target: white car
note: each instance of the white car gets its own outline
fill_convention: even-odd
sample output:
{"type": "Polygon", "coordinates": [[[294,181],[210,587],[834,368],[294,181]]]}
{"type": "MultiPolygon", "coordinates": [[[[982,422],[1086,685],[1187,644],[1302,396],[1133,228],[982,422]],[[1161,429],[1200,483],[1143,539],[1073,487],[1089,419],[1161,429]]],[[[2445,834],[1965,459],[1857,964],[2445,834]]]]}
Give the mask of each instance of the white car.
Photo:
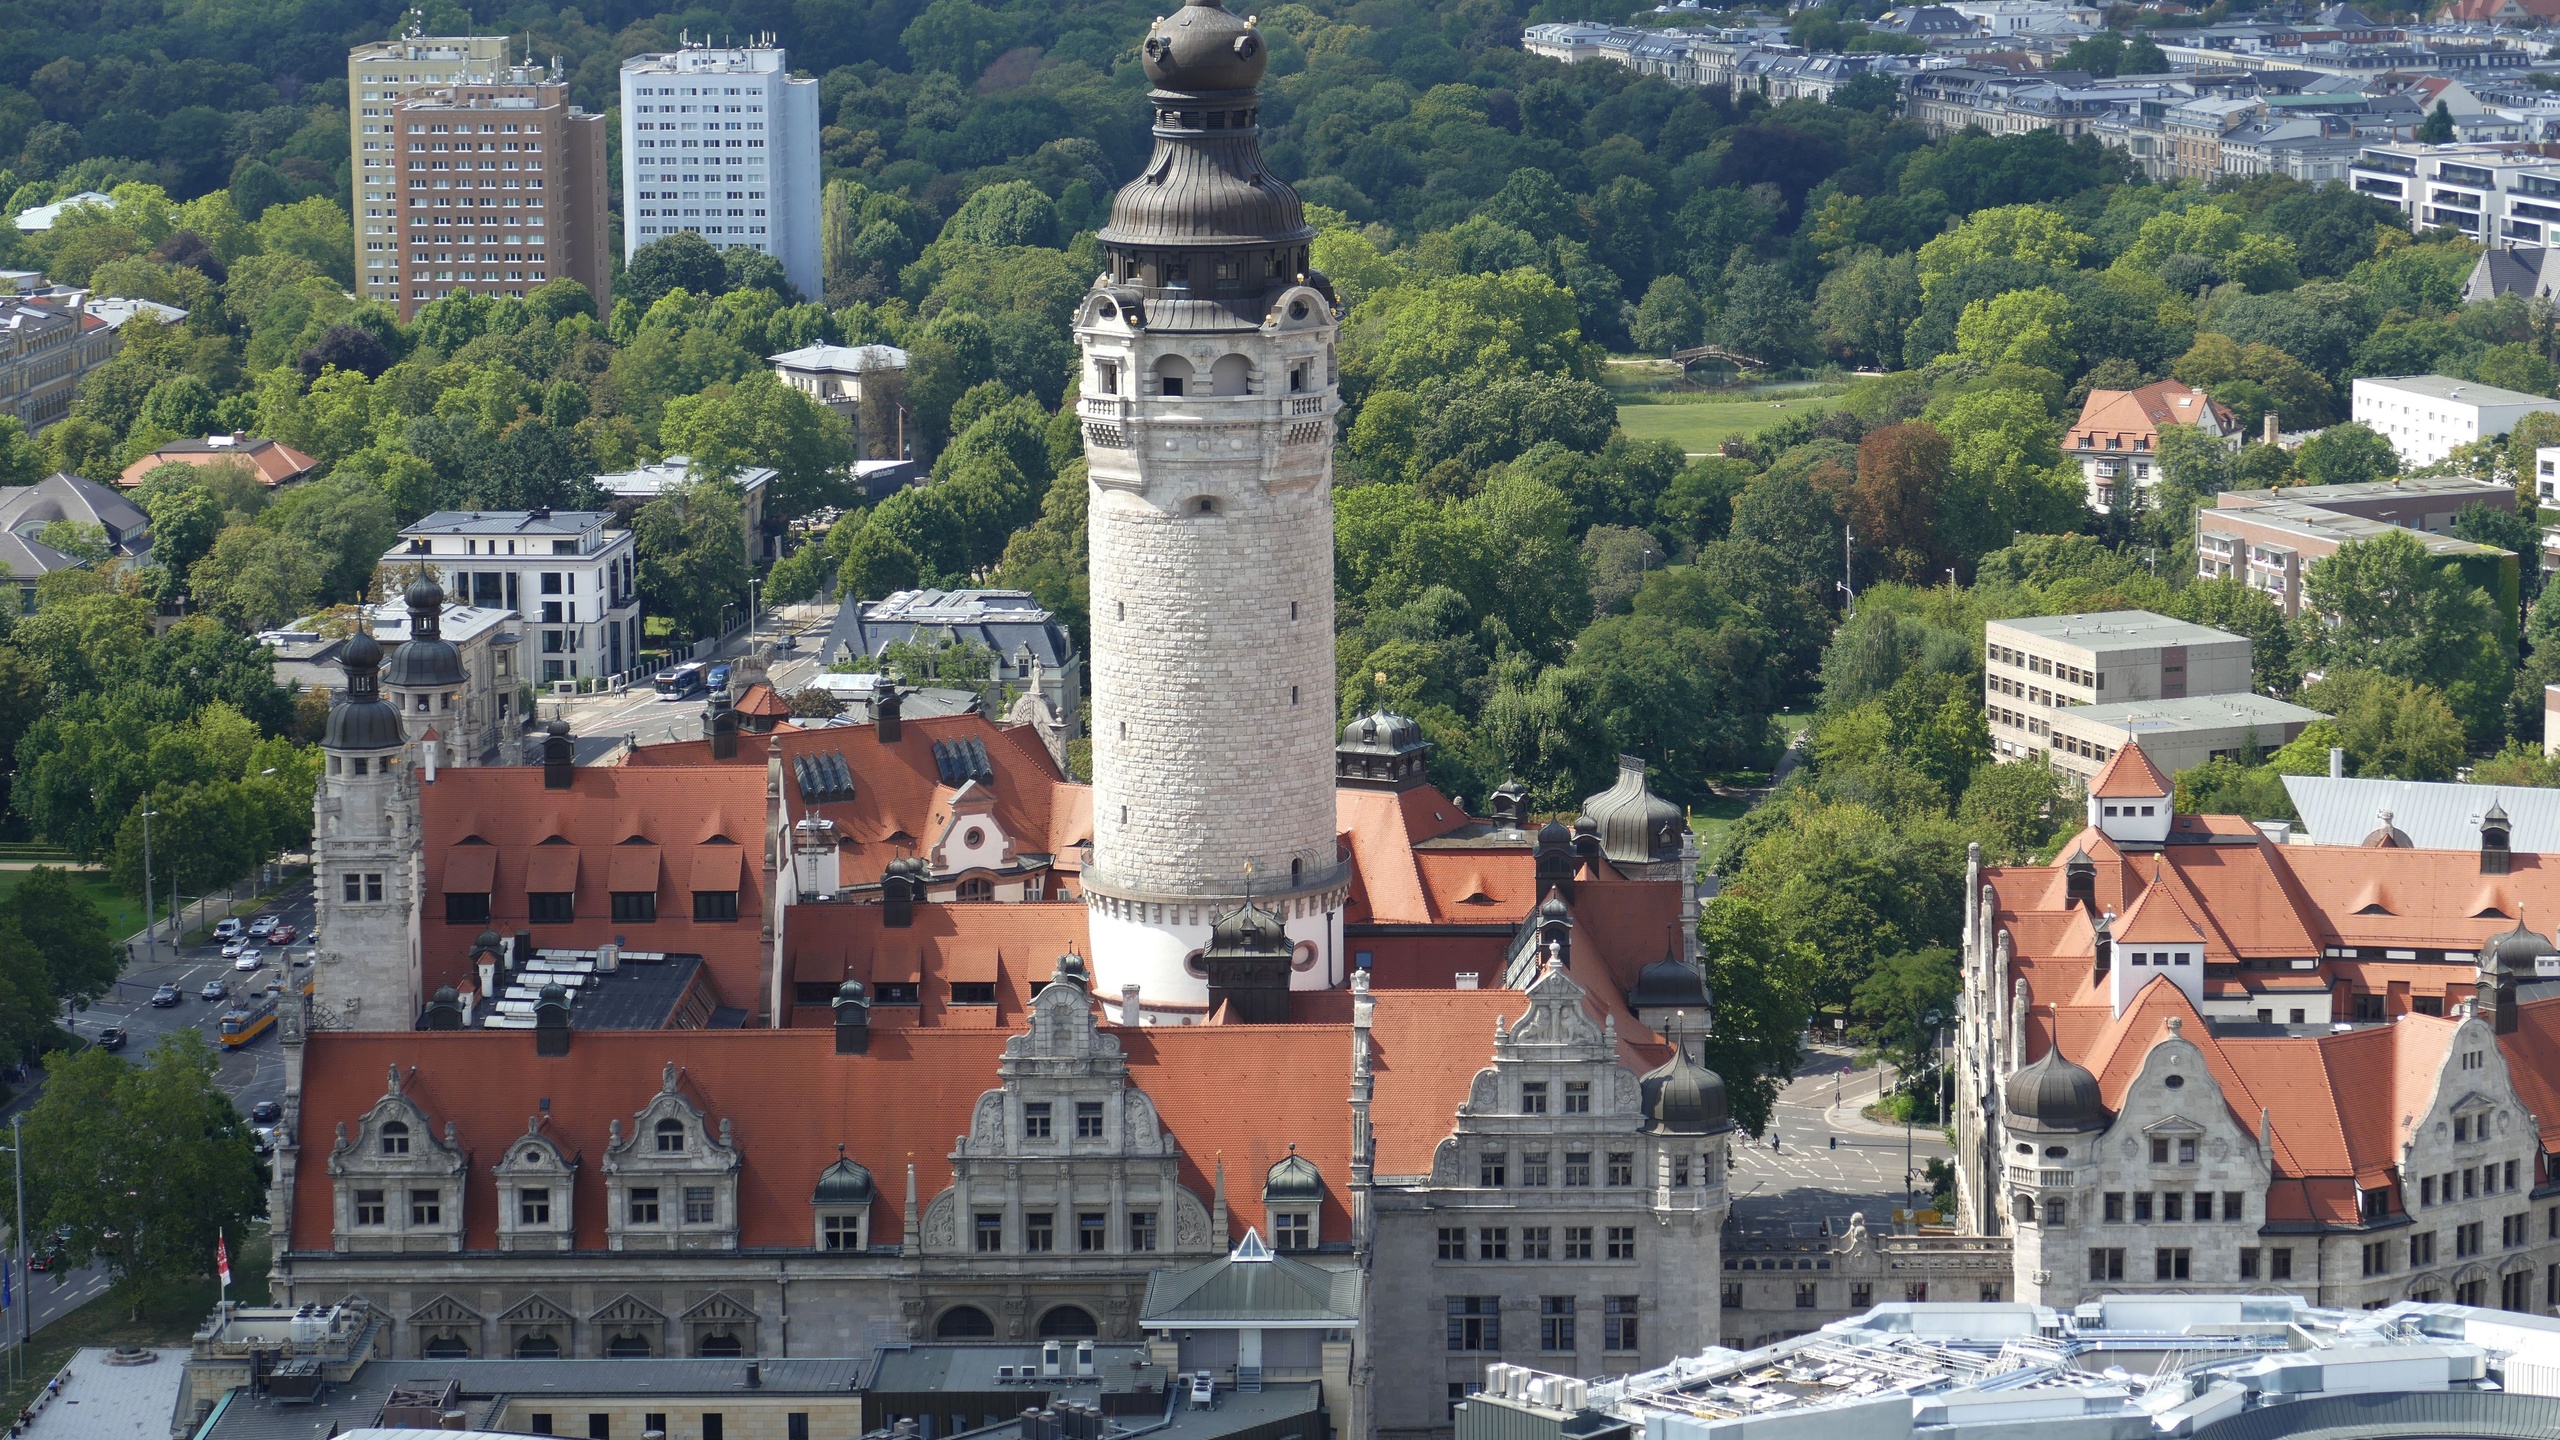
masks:
{"type": "Polygon", "coordinates": [[[240,936],[243,929],[243,922],[236,917],[228,917],[216,923],[214,934],[219,938],[229,940],[240,936]]]}
{"type": "Polygon", "coordinates": [[[234,959],[244,954],[249,949],[249,942],[242,938],[232,938],[224,944],[221,951],[223,958],[234,959]]]}
{"type": "Polygon", "coordinates": [[[258,949],[249,949],[242,951],[235,961],[235,970],[242,973],[253,972],[261,968],[264,962],[263,951],[258,949]]]}

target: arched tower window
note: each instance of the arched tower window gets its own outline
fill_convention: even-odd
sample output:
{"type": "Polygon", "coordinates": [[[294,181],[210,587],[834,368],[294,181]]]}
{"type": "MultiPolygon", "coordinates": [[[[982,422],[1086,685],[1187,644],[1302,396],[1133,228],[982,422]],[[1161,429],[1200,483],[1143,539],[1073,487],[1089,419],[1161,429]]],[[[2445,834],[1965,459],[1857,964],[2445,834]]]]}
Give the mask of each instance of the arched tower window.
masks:
{"type": "Polygon", "coordinates": [[[1156,365],[1160,394],[1167,397],[1185,396],[1188,387],[1196,377],[1194,367],[1180,355],[1167,355],[1160,358],[1156,365]]]}
{"type": "Polygon", "coordinates": [[[685,1150],[685,1128],[682,1122],[671,1117],[658,1122],[654,1128],[656,1150],[661,1153],[676,1153],[685,1150]]]}
{"type": "Polygon", "coordinates": [[[1214,394],[1222,396],[1240,396],[1250,393],[1250,362],[1242,354],[1230,353],[1219,358],[1212,367],[1212,388],[1214,394]]]}

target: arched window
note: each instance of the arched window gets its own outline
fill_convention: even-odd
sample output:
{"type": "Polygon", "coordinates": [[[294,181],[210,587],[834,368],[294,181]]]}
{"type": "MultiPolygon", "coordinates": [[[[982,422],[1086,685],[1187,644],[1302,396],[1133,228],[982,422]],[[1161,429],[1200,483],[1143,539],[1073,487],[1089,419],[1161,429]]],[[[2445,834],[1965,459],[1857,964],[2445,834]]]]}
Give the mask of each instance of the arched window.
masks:
{"type": "Polygon", "coordinates": [[[1098,1335],[1098,1324],[1090,1312],[1078,1306],[1062,1305],[1048,1310],[1041,1316],[1037,1331],[1041,1338],[1063,1338],[1094,1337],[1098,1335]]]}
{"type": "Polygon", "coordinates": [[[974,877],[960,882],[955,892],[959,901],[991,901],[993,897],[992,881],[983,877],[974,877]]]}
{"type": "Polygon", "coordinates": [[[703,1334],[697,1345],[697,1356],[701,1358],[733,1358],[743,1355],[742,1342],[733,1331],[722,1329],[703,1334]]]}
{"type": "Polygon", "coordinates": [[[1159,358],[1155,368],[1159,382],[1159,394],[1168,397],[1179,397],[1185,395],[1188,387],[1196,377],[1194,367],[1180,355],[1166,355],[1159,358]]]}
{"type": "Polygon", "coordinates": [[[960,1306],[943,1313],[936,1325],[936,1338],[992,1338],[995,1332],[992,1320],[984,1311],[972,1306],[960,1306]]]}
{"type": "Polygon", "coordinates": [[[463,1338],[448,1329],[438,1333],[428,1339],[423,1348],[424,1357],[430,1359],[468,1359],[471,1354],[470,1346],[463,1338]]]}
{"type": "Polygon", "coordinates": [[[1212,367],[1212,389],[1214,394],[1224,396],[1239,396],[1249,394],[1251,362],[1242,354],[1230,353],[1219,358],[1212,367]]]}
{"type": "Polygon", "coordinates": [[[654,1129],[656,1150],[660,1153],[681,1153],[685,1148],[685,1127],[680,1120],[669,1118],[658,1121],[654,1129]]]}
{"type": "Polygon", "coordinates": [[[389,1121],[381,1127],[379,1134],[381,1153],[388,1155],[404,1155],[410,1152],[409,1128],[401,1121],[389,1121]]]}
{"type": "Polygon", "coordinates": [[[650,1358],[653,1354],[653,1347],[646,1336],[635,1331],[626,1330],[615,1334],[608,1339],[606,1351],[607,1358],[650,1358]]]}
{"type": "Polygon", "coordinates": [[[534,1331],[519,1338],[515,1347],[515,1357],[521,1359],[558,1359],[561,1354],[561,1347],[556,1339],[544,1331],[534,1331]]]}

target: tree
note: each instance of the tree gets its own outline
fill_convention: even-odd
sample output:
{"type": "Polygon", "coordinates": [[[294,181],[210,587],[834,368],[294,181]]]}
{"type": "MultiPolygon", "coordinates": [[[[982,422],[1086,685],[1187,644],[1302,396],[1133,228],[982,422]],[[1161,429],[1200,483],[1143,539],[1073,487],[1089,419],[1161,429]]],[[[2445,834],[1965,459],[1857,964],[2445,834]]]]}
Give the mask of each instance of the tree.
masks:
{"type": "Polygon", "coordinates": [[[1666,354],[1698,344],[1704,325],[1704,313],[1694,290],[1683,277],[1667,275],[1655,278],[1646,291],[1630,331],[1639,349],[1651,353],[1666,354]]]}
{"type": "Polygon", "coordinates": [[[2446,101],[2439,99],[2433,109],[2415,131],[2414,137],[2417,142],[2430,145],[2451,143],[2456,137],[2454,121],[2446,101]]]}
{"type": "Polygon", "coordinates": [[[1999,364],[2016,364],[2063,372],[2075,368],[2077,355],[2070,341],[2073,305],[2060,291],[2039,287],[2011,291],[1988,300],[1975,300],[1966,306],[1956,326],[1957,357],[1986,369],[1999,364]]]}
{"type": "Polygon", "coordinates": [[[96,1254],[136,1309],[172,1284],[211,1273],[218,1234],[241,1235],[259,1207],[262,1184],[242,1114],[215,1082],[217,1058],[196,1031],[186,1028],[161,1041],[141,1066],[94,1047],[58,1057],[49,1068],[46,1090],[25,1120],[27,1209],[22,1230],[63,1230],[62,1246],[72,1256],[96,1254]]]}
{"type": "Polygon", "coordinates": [[[1869,547],[1886,554],[1899,574],[1925,581],[1933,578],[1943,554],[1933,524],[1948,484],[1952,448],[1935,426],[1915,421],[1881,428],[1867,435],[1859,446],[1855,484],[1843,499],[1844,516],[1869,547]]]}
{"type": "Polygon", "coordinates": [[[1345,366],[1352,376],[1377,388],[1413,390],[1435,376],[1471,382],[1551,372],[1593,380],[1572,294],[1539,271],[1523,269],[1497,275],[1454,275],[1404,284],[1383,292],[1357,310],[1345,339],[1345,366]]]}
{"type": "Polygon", "coordinates": [[[1936,1084],[1936,1041],[1953,1023],[1962,982],[1953,949],[1935,946],[1884,957],[1857,987],[1851,1000],[1849,1018],[1866,1039],[1894,1064],[1906,1095],[1916,1095],[1936,1084]]]}
{"type": "Polygon", "coordinates": [[[1736,1124],[1749,1135],[1765,1134],[1778,1094],[1801,1060],[1800,1039],[1810,1004],[1805,980],[1815,972],[1817,957],[1805,947],[1786,941],[1764,907],[1748,899],[1725,893],[1707,904],[1698,922],[1701,952],[1718,1018],[1705,1047],[1705,1063],[1725,1081],[1729,1106],[1736,1124]]]}
{"type": "Polygon", "coordinates": [[[205,612],[233,628],[250,632],[277,627],[303,614],[320,594],[328,572],[324,558],[302,539],[237,524],[220,532],[209,553],[188,571],[188,590],[205,612]]]}
{"type": "Polygon", "coordinates": [[[2350,422],[2330,427],[2302,444],[2294,456],[2295,469],[2314,484],[2364,483],[2389,478],[2399,473],[2399,460],[2389,441],[2361,423],[2350,422]]]}
{"type": "Polygon", "coordinates": [[[1718,341],[1733,350],[1771,368],[1790,365],[1802,358],[1811,337],[1811,310],[1779,265],[1736,265],[1727,278],[1725,304],[1714,325],[1718,341]]]}
{"type": "Polygon", "coordinates": [[[1966,787],[1956,815],[1960,827],[1983,844],[1987,855],[1999,864],[2033,862],[2066,824],[2077,824],[2077,808],[2050,766],[2039,757],[2024,762],[1987,764],[1977,770],[1966,787]]]}
{"type": "Polygon", "coordinates": [[[307,381],[317,379],[324,370],[331,367],[360,374],[369,380],[377,377],[393,363],[394,357],[383,340],[365,328],[350,324],[337,324],[329,327],[317,342],[303,351],[295,364],[307,381]]]}
{"type": "MultiPolygon", "coordinates": [[[[718,295],[727,288],[727,272],[720,253],[697,233],[684,231],[647,242],[634,251],[620,282],[613,288],[617,316],[627,308],[636,316],[645,315],[660,298],[677,289],[698,296],[718,295]]],[[[623,333],[617,324],[615,334],[623,333]]]]}
{"type": "Polygon", "coordinates": [[[2519,587],[2523,603],[2530,606],[2542,591],[2541,555],[2542,551],[2541,529],[2528,515],[2475,501],[2456,513],[2450,532],[2462,539],[2506,549],[2517,557],[2519,587]]]}
{"type": "Polygon", "coordinates": [[[2400,681],[2432,687],[2464,720],[2474,739],[2486,745],[2501,728],[2509,681],[2494,602],[2455,566],[2438,561],[2411,533],[2394,531],[2349,543],[2310,569],[2304,585],[2310,615],[2299,631],[2304,668],[2369,670],[2400,681]]]}
{"type": "Polygon", "coordinates": [[[918,555],[899,538],[880,527],[866,526],[853,537],[840,568],[838,592],[848,599],[877,599],[918,586],[921,576],[918,555]]]}
{"type": "Polygon", "coordinates": [[[28,872],[0,910],[15,919],[21,935],[43,959],[54,995],[85,1002],[105,993],[122,967],[123,952],[105,917],[87,891],[75,884],[67,870],[40,865],[28,872]]]}
{"type": "Polygon", "coordinates": [[[742,613],[748,595],[742,503],[734,483],[694,482],[673,488],[640,508],[633,517],[639,585],[646,609],[674,621],[679,634],[705,638],[720,633],[723,611],[734,606],[742,613]]]}
{"type": "Polygon", "coordinates": [[[1059,214],[1050,198],[1028,181],[1012,180],[976,189],[952,215],[941,231],[941,239],[993,247],[1056,246],[1059,214]]]}
{"type": "Polygon", "coordinates": [[[2304,702],[2331,712],[2356,775],[2418,781],[2451,780],[2463,758],[2466,744],[2464,727],[2439,690],[2369,670],[2343,668],[2304,688],[2304,702]]]}
{"type": "Polygon", "coordinates": [[[839,477],[852,458],[850,433],[841,417],[769,371],[760,370],[741,381],[670,401],[660,426],[661,442],[670,451],[687,455],[694,478],[731,480],[752,464],[777,471],[764,501],[767,520],[778,525],[824,506],[842,503],[839,477]]]}

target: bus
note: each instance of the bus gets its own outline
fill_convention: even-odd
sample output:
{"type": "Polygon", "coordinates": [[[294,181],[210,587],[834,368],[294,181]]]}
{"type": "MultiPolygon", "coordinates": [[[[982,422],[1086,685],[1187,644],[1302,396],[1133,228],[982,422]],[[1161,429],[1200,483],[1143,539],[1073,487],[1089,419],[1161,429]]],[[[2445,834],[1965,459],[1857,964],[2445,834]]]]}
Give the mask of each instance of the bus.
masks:
{"type": "Polygon", "coordinates": [[[683,701],[705,689],[707,667],[700,663],[687,663],[659,672],[653,680],[659,700],[669,702],[683,701]]]}
{"type": "Polygon", "coordinates": [[[236,1049],[246,1046],[275,1024],[277,1016],[277,1000],[269,996],[224,1013],[219,1024],[219,1042],[226,1049],[236,1049]]]}

